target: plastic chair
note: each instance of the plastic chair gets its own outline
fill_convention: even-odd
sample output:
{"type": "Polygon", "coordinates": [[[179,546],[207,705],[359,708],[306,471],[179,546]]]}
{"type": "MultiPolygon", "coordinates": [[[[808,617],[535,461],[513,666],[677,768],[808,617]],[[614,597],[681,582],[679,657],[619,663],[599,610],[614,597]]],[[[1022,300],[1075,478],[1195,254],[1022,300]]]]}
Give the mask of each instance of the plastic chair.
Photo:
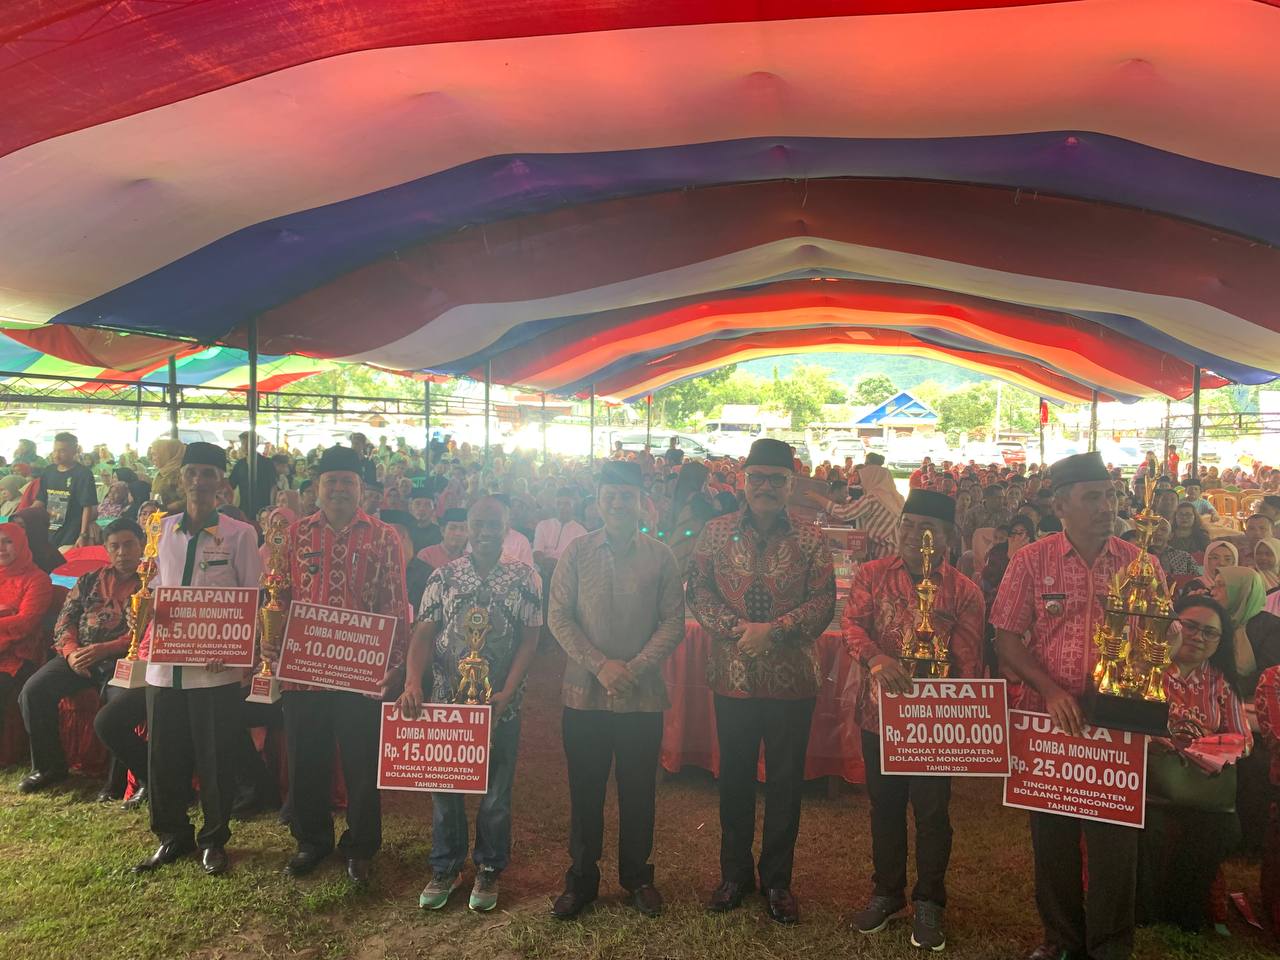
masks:
{"type": "Polygon", "coordinates": [[[1221,490],[1208,491],[1206,496],[1214,510],[1218,515],[1224,525],[1229,525],[1237,530],[1242,530],[1243,526],[1239,516],[1240,510],[1240,502],[1237,496],[1221,490]]]}

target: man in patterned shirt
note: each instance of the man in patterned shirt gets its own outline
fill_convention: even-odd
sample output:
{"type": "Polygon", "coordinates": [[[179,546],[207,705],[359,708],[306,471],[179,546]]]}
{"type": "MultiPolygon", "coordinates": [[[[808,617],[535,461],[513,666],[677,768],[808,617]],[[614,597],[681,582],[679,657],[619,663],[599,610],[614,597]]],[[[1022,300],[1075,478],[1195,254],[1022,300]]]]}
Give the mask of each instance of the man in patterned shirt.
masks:
{"type": "MultiPolygon", "coordinates": [[[[402,715],[416,719],[424,701],[423,674],[430,666],[433,680],[431,703],[454,703],[460,661],[469,653],[464,623],[470,610],[478,606],[487,609],[489,626],[481,653],[488,663],[493,721],[490,746],[489,789],[479,803],[474,858],[477,870],[468,906],[474,911],[491,911],[498,902],[498,876],[509,863],[511,836],[511,793],[516,763],[525,675],[536,652],[542,621],[542,591],[539,576],[530,565],[503,557],[503,544],[510,522],[508,507],[495,497],[483,497],[470,508],[468,518],[471,552],[433,572],[424,593],[417,628],[410,646],[404,693],[399,701],[402,715]]],[[[461,872],[466,860],[469,835],[464,794],[436,793],[433,798],[432,848],[430,858],[433,876],[419,897],[420,907],[440,910],[461,883],[461,872]]]]}
{"type": "Polygon", "coordinates": [[[949,817],[950,777],[885,775],[880,772],[880,692],[909,693],[913,684],[899,659],[918,622],[918,586],[923,578],[922,542],[925,531],[932,533],[934,549],[931,579],[938,585],[932,618],[938,637],[946,642],[953,677],[980,676],[985,607],[981,590],[946,560],[955,536],[955,500],[938,492],[916,489],[907,498],[898,528],[898,554],[863,564],[854,578],[844,616],[844,638],[851,654],[861,667],[854,714],[862,730],[862,748],[870,800],[875,890],[866,906],[854,916],[854,926],[865,934],[879,933],[906,906],[907,852],[907,801],[915,812],[917,880],[912,897],[915,906],[911,944],[939,951],[946,945],[941,920],[946,901],[945,876],[951,852],[952,831],[949,817]]]}
{"type": "MultiPolygon", "coordinates": [[[[1099,453],[1073,455],[1052,465],[1050,476],[1054,507],[1064,529],[1019,550],[1010,562],[990,614],[1001,662],[1025,683],[1017,708],[1047,712],[1062,730],[1079,736],[1085,719],[1077,699],[1084,693],[1098,656],[1092,638],[1103,617],[1102,603],[1116,574],[1139,555],[1139,548],[1111,535],[1117,507],[1117,491],[1099,453]]],[[[1106,960],[1126,959],[1132,954],[1139,831],[1123,826],[1044,813],[1031,813],[1030,818],[1034,856],[1036,899],[1045,933],[1045,943],[1031,955],[1036,960],[1056,960],[1064,956],[1106,960]],[[1081,835],[1088,855],[1088,891],[1082,889],[1081,835]]]]}
{"type": "Polygon", "coordinates": [[[754,838],[756,773],[761,740],[766,748],[765,828],[757,873],[772,918],[781,923],[798,923],[799,911],[790,886],[810,725],[820,679],[813,643],[831,624],[836,599],[831,554],[818,527],[794,522],[785,509],[794,479],[794,462],[790,446],[768,437],[754,442],[744,467],[747,508],[709,521],[695,545],[688,581],[688,606],[712,640],[707,679],[713,689],[720,756],[721,882],[712,895],[709,908],[718,912],[737,908],[754,886],[752,848],[754,838]]]}
{"type": "MultiPolygon", "coordinates": [[[[292,813],[289,826],[299,848],[284,870],[293,878],[309,874],[334,850],[334,825],[330,810],[335,746],[339,748],[347,797],[347,829],[336,846],[346,860],[349,880],[357,884],[367,883],[371,860],[380,847],[382,836],[377,770],[381,715],[380,697],[299,684],[285,684],[282,696],[292,813]]],[[[287,532],[285,545],[292,600],[397,617],[396,632],[389,658],[383,694],[400,681],[411,614],[406,596],[405,565],[400,538],[390,526],[360,510],[363,459],[350,447],[334,446],[326,450],[318,462],[317,499],[319,511],[296,522],[287,532]]],[[[264,644],[264,654],[274,662],[281,651],[264,644]]]]}

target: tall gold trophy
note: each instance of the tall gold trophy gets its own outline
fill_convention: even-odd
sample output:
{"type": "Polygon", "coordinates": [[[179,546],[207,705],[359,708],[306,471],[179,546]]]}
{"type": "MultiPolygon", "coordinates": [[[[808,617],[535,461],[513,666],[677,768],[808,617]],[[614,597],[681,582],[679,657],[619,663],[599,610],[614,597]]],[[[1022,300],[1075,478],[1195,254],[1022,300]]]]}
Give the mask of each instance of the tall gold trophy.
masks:
{"type": "Polygon", "coordinates": [[[288,524],[284,517],[277,514],[272,516],[268,529],[269,559],[261,580],[268,597],[267,603],[259,610],[259,649],[261,660],[259,671],[251,678],[250,693],[246,700],[258,703],[275,703],[280,697],[279,681],[274,677],[272,664],[266,652],[267,648],[280,649],[286,618],[286,609],[279,598],[290,586],[288,560],[285,554],[288,524]]]}
{"type": "Polygon", "coordinates": [[[1104,604],[1104,617],[1093,638],[1100,654],[1092,676],[1092,686],[1083,699],[1084,715],[1091,724],[1153,735],[1168,735],[1168,706],[1162,680],[1171,663],[1167,636],[1174,619],[1172,602],[1147,549],[1162,518],[1151,510],[1155,484],[1147,484],[1143,510],[1134,517],[1141,552],[1113,581],[1104,604]]]}
{"type": "Polygon", "coordinates": [[[139,659],[139,649],[152,615],[154,596],[149,585],[157,572],[158,550],[162,529],[163,514],[158,510],[148,518],[143,558],[138,571],[142,586],[129,599],[130,645],[125,657],[116,661],[115,669],[109,685],[129,689],[141,688],[146,685],[146,662],[139,659]]]}
{"type": "Polygon", "coordinates": [[[469,609],[465,619],[465,636],[469,650],[468,655],[459,661],[459,682],[457,694],[457,702],[473,705],[490,702],[492,694],[489,678],[488,662],[481,654],[490,625],[488,608],[477,606],[469,609]]]}
{"type": "Polygon", "coordinates": [[[949,677],[951,666],[946,643],[937,635],[933,622],[933,610],[936,597],[937,587],[931,579],[933,557],[935,552],[932,531],[927,530],[923,532],[921,548],[923,578],[917,588],[917,600],[916,621],[912,634],[907,640],[899,657],[902,666],[913,679],[935,679],[949,677]]]}

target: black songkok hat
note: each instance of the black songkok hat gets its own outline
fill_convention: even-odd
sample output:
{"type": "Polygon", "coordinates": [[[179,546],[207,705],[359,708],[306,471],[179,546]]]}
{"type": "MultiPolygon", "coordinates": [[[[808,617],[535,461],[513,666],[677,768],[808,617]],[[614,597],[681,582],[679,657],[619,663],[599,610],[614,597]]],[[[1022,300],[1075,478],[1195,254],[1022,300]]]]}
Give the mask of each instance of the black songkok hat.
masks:
{"type": "Polygon", "coordinates": [[[446,524],[451,523],[468,523],[467,511],[465,509],[456,507],[447,509],[444,513],[441,518],[442,523],[446,524]]]}
{"type": "Polygon", "coordinates": [[[225,473],[226,467],[226,452],[221,446],[201,441],[188,444],[185,448],[182,462],[182,466],[191,465],[205,465],[212,466],[225,473]]]}
{"type": "Polygon", "coordinates": [[[743,467],[760,466],[783,467],[791,471],[795,470],[793,448],[785,442],[771,438],[759,438],[752,443],[748,456],[743,467]]]}
{"type": "Polygon", "coordinates": [[[1050,481],[1054,491],[1078,482],[1099,481],[1111,482],[1111,477],[1099,452],[1087,452],[1067,457],[1054,463],[1050,469],[1050,481]]]}
{"type": "Polygon", "coordinates": [[[317,464],[318,475],[338,471],[355,473],[359,476],[363,475],[362,461],[359,455],[352,448],[340,445],[336,445],[325,449],[317,464]]]}
{"type": "Polygon", "coordinates": [[[416,521],[412,515],[408,511],[394,510],[381,510],[378,515],[378,519],[387,524],[402,526],[411,530],[416,525],[416,521]]]}
{"type": "Polygon", "coordinates": [[[642,474],[639,464],[631,461],[606,461],[602,467],[599,480],[600,484],[623,485],[637,487],[642,487],[642,474]]]}
{"type": "Polygon", "coordinates": [[[942,493],[921,488],[915,488],[910,491],[905,501],[902,513],[930,517],[954,524],[956,503],[954,499],[942,493]]]}

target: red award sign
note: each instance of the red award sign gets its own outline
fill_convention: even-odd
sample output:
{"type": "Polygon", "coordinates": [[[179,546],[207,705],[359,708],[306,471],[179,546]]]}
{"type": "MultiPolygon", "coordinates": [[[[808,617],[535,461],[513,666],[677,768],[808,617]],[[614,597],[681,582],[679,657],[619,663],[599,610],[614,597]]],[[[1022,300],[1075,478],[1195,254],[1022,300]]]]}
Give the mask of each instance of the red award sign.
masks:
{"type": "Polygon", "coordinates": [[[912,693],[898,696],[881,690],[881,774],[937,776],[1008,777],[1010,768],[1006,682],[1002,679],[916,679],[912,693]]]}
{"type": "Polygon", "coordinates": [[[151,626],[148,661],[153,664],[172,665],[202,665],[217,660],[229,667],[250,667],[254,665],[254,639],[260,591],[257,587],[158,587],[155,591],[154,611],[151,626]]]}
{"type": "Polygon", "coordinates": [[[276,675],[278,679],[337,690],[369,694],[380,694],[397,625],[397,617],[298,601],[292,601],[283,634],[281,655],[276,675]]]}
{"type": "Polygon", "coordinates": [[[1013,710],[1010,716],[1011,773],[1005,785],[1004,802],[1006,806],[1142,828],[1145,820],[1146,736],[1138,733],[1087,726],[1082,737],[1073,737],[1061,731],[1046,714],[1013,710]]]}
{"type": "Polygon", "coordinates": [[[379,750],[378,785],[381,789],[479,794],[486,794],[488,787],[490,730],[492,708],[488,705],[425,704],[418,719],[410,720],[400,716],[396,703],[384,703],[379,750]]]}

